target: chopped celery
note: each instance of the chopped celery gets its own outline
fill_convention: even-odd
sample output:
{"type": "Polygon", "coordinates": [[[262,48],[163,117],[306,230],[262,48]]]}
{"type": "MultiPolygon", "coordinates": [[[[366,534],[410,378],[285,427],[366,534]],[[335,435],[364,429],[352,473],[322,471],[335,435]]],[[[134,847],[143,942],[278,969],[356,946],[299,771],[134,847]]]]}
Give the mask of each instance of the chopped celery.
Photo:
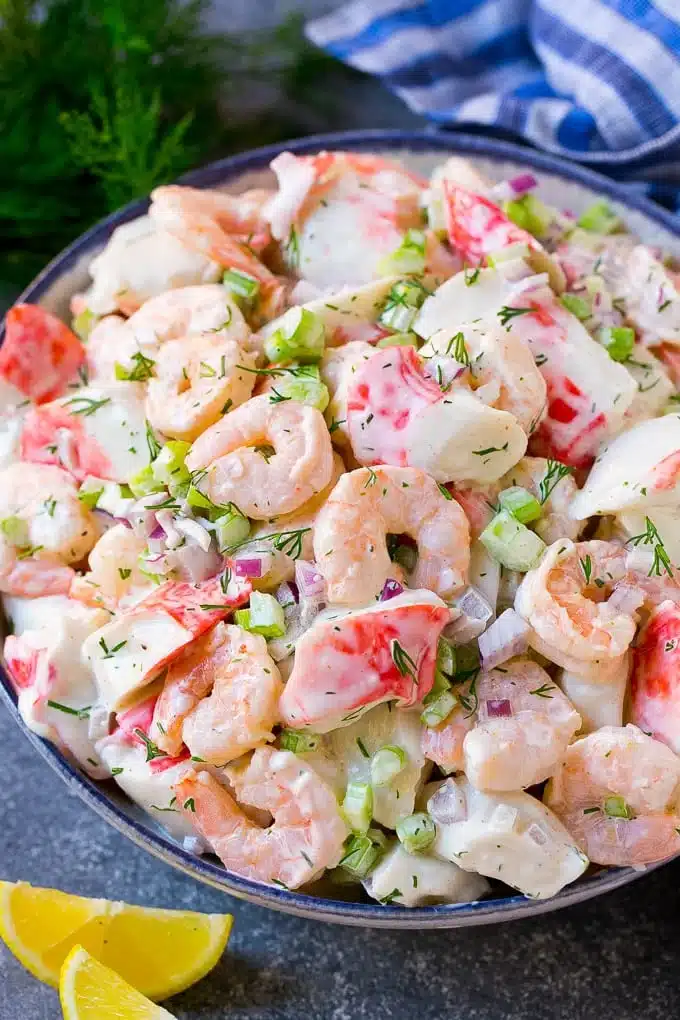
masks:
{"type": "Polygon", "coordinates": [[[0,530],[10,544],[16,546],[29,546],[29,532],[28,523],[20,517],[14,515],[0,520],[0,530]]]}
{"type": "Polygon", "coordinates": [[[611,359],[618,362],[624,362],[632,353],[635,341],[635,333],[633,329],[629,327],[603,327],[599,332],[598,338],[600,342],[605,348],[611,359]]]}
{"type": "Polygon", "coordinates": [[[167,442],[153,462],[152,467],[153,476],[163,487],[167,487],[172,495],[182,495],[182,489],[187,489],[191,476],[185,464],[185,459],[191,447],[190,443],[176,440],[172,440],[167,442]]]}
{"type": "Polygon", "coordinates": [[[366,833],[370,825],[373,811],[373,797],[371,785],[362,782],[350,781],[347,786],[342,806],[342,810],[346,820],[353,832],[358,833],[366,833]]]}
{"type": "Polygon", "coordinates": [[[385,745],[374,754],[371,760],[371,781],[373,786],[387,786],[404,768],[407,761],[406,752],[400,747],[396,745],[385,745]]]}
{"type": "Polygon", "coordinates": [[[78,498],[81,503],[88,508],[92,509],[97,506],[98,501],[104,490],[104,486],[99,479],[90,478],[86,478],[80,487],[78,494],[78,498]]]}
{"type": "Polygon", "coordinates": [[[506,201],[503,205],[506,215],[518,226],[534,236],[539,238],[546,234],[552,220],[553,216],[547,206],[539,199],[535,195],[527,193],[516,199],[506,201]]]}
{"type": "Polygon", "coordinates": [[[409,346],[418,347],[419,339],[415,333],[408,332],[402,333],[395,333],[389,336],[384,337],[377,341],[376,348],[386,348],[394,346],[409,346]]]}
{"type": "Polygon", "coordinates": [[[234,504],[219,505],[214,503],[200,491],[195,483],[191,482],[185,497],[190,506],[213,522],[229,514],[240,514],[240,512],[234,504]]]}
{"type": "Polygon", "coordinates": [[[420,274],[424,272],[426,261],[426,236],[423,231],[411,228],[407,230],[400,246],[389,255],[382,259],[378,266],[378,274],[387,276],[399,273],[410,274],[420,274]]]}
{"type": "Polygon", "coordinates": [[[330,395],[326,386],[321,379],[318,366],[314,365],[302,365],[274,380],[274,384],[270,393],[270,400],[275,403],[291,399],[315,408],[322,412],[326,409],[330,401],[330,395]]]}
{"type": "Polygon", "coordinates": [[[266,355],[270,362],[284,362],[299,361],[305,363],[319,361],[324,352],[325,340],[324,324],[320,317],[311,311],[300,306],[296,306],[288,310],[282,317],[278,329],[265,340],[264,346],[266,355]]]}
{"type": "Polygon", "coordinates": [[[429,727],[435,727],[444,721],[449,715],[458,702],[458,699],[451,690],[444,690],[439,693],[432,692],[423,699],[423,710],[420,717],[422,722],[429,727]]]}
{"type": "Polygon", "coordinates": [[[440,638],[438,644],[437,651],[436,666],[437,670],[449,677],[453,676],[456,671],[456,659],[455,650],[451,643],[444,638],[440,638]]]}
{"type": "Polygon", "coordinates": [[[155,492],[163,491],[165,486],[155,478],[151,465],[147,465],[130,478],[129,485],[134,495],[137,499],[155,492]]]}
{"type": "Polygon", "coordinates": [[[101,318],[90,310],[86,308],[73,319],[72,326],[73,330],[84,344],[87,342],[92,331],[101,318]]]}
{"type": "Polygon", "coordinates": [[[506,510],[501,510],[492,520],[480,535],[480,540],[492,557],[509,569],[525,572],[537,565],[545,550],[545,545],[538,535],[531,531],[506,510]]]}
{"type": "Polygon", "coordinates": [[[245,540],[250,532],[250,521],[237,508],[233,507],[227,513],[217,518],[214,522],[219,553],[224,553],[245,540]]]}
{"type": "Polygon", "coordinates": [[[424,812],[418,812],[397,821],[396,833],[404,849],[409,853],[418,853],[427,849],[434,841],[436,834],[436,827],[432,818],[424,812]]]}
{"type": "Polygon", "coordinates": [[[397,333],[408,332],[411,328],[419,310],[428,293],[422,285],[412,280],[398,281],[393,285],[388,295],[387,300],[378,320],[381,325],[397,333]]]}
{"type": "Polygon", "coordinates": [[[244,272],[233,269],[228,269],[224,274],[222,283],[233,295],[237,302],[242,305],[249,306],[253,305],[258,299],[260,291],[260,284],[255,278],[244,272]]]}
{"type": "Polygon", "coordinates": [[[500,506],[523,524],[527,524],[539,519],[542,513],[541,503],[527,490],[519,486],[513,486],[500,493],[499,500],[500,506]]]}
{"type": "Polygon", "coordinates": [[[284,728],[280,733],[279,742],[281,749],[287,750],[299,754],[313,751],[319,746],[320,738],[317,734],[307,731],[284,728]]]}
{"type": "Polygon", "coordinates": [[[531,255],[531,251],[528,245],[521,243],[515,243],[493,251],[486,256],[486,262],[489,267],[494,267],[509,261],[520,259],[526,259],[531,255]]]}
{"type": "Polygon", "coordinates": [[[575,294],[563,293],[560,297],[560,301],[565,308],[583,322],[590,317],[592,310],[590,302],[585,298],[575,294]]]}
{"type": "Polygon", "coordinates": [[[345,853],[338,865],[356,878],[363,879],[369,874],[386,848],[387,841],[385,836],[379,829],[370,829],[364,834],[360,835],[352,834],[345,842],[345,853]]]}
{"type": "Polygon", "coordinates": [[[578,226],[587,231],[600,234],[610,234],[620,229],[622,225],[620,218],[616,215],[606,201],[602,200],[590,206],[580,217],[577,222],[578,226]]]}
{"type": "Polygon", "coordinates": [[[250,632],[259,634],[268,639],[282,637],[286,630],[283,608],[272,595],[255,591],[251,593],[249,609],[235,611],[235,619],[237,624],[250,632]]]}
{"type": "Polygon", "coordinates": [[[623,797],[619,796],[609,796],[604,803],[604,812],[609,817],[620,818],[629,820],[633,817],[633,813],[623,797]]]}

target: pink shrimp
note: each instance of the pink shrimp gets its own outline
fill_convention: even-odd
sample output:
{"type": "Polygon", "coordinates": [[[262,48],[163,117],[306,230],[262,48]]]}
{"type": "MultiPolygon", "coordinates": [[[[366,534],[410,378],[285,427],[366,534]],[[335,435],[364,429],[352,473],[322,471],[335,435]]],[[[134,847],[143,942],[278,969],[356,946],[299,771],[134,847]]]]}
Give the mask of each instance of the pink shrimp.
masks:
{"type": "Polygon", "coordinates": [[[421,749],[426,758],[434,762],[448,772],[460,771],[464,770],[464,759],[463,748],[465,737],[473,728],[475,724],[474,713],[464,708],[461,704],[457,704],[445,720],[439,725],[435,727],[424,727],[421,738],[421,749]]]}
{"type": "Polygon", "coordinates": [[[303,759],[287,751],[259,748],[245,766],[226,770],[235,793],[235,797],[208,772],[188,772],[175,787],[177,801],[186,816],[231,872],[265,883],[272,883],[292,889],[310,882],[326,869],[335,867],[342,857],[347,828],[341,817],[335,795],[331,789],[303,759]],[[272,826],[262,828],[248,817],[238,802],[271,813],[274,819],[272,826]]]}
{"type": "Polygon", "coordinates": [[[51,400],[65,392],[85,358],[85,351],[79,339],[64,323],[39,306],[19,303],[8,311],[5,321],[5,336],[0,352],[0,376],[27,397],[39,403],[51,400]]]}
{"type": "Polygon", "coordinates": [[[680,851],[680,818],[677,813],[678,785],[680,781],[680,759],[664,744],[643,733],[634,725],[623,727],[605,726],[572,744],[567,748],[560,767],[547,786],[543,800],[557,815],[593,863],[617,866],[639,866],[664,860],[680,851]]]}
{"type": "Polygon", "coordinates": [[[676,753],[680,753],[680,604],[667,600],[656,607],[639,636],[633,655],[633,669],[631,681],[631,721],[673,749],[676,753]]]}
{"type": "Polygon", "coordinates": [[[264,638],[235,626],[218,624],[207,636],[189,646],[186,652],[169,667],[162,692],[155,707],[151,736],[157,745],[169,753],[177,755],[185,743],[192,755],[215,764],[223,764],[273,738],[272,727],[277,720],[278,701],[283,689],[278,669],[268,653],[264,638]]]}
{"type": "Polygon", "coordinates": [[[297,642],[293,669],[280,702],[281,718],[291,727],[311,727],[320,732],[326,732],[355,719],[366,709],[387,700],[396,700],[404,707],[414,704],[429,692],[433,683],[438,638],[443,628],[451,618],[451,610],[431,592],[415,591],[396,597],[385,603],[342,615],[329,614],[318,618],[297,642]]]}

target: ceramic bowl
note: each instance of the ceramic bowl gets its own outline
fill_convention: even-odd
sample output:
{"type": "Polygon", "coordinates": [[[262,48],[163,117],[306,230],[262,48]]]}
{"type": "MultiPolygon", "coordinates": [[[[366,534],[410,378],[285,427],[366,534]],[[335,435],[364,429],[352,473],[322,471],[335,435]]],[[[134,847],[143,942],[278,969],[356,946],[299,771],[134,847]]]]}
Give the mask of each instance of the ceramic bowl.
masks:
{"type": "MultiPolygon", "coordinates": [[[[493,923],[541,914],[595,897],[633,881],[645,871],[629,869],[605,869],[587,875],[550,900],[532,901],[500,885],[492,898],[477,902],[409,909],[370,902],[350,902],[333,898],[332,887],[321,896],[264,886],[229,872],[214,858],[193,856],[158,828],[151,818],[133,803],[112,783],[96,783],[79,771],[55,747],[27,730],[20,718],[13,689],[4,667],[0,668],[0,692],[7,707],[40,754],[86,804],[135,843],[188,875],[240,898],[281,911],[313,919],[370,927],[403,928],[449,928],[493,923]]],[[[450,154],[468,155],[492,178],[500,180],[530,168],[539,181],[538,194],[549,202],[578,212],[603,196],[642,240],[680,254],[680,220],[622,186],[594,172],[517,145],[459,133],[404,132],[376,130],[316,136],[223,159],[185,176],[182,183],[237,192],[273,180],[268,164],[283,149],[309,154],[325,149],[348,149],[394,156],[425,176],[450,154]]],[[[65,317],[70,296],[87,285],[87,266],[117,226],[146,212],[148,202],[140,199],[95,225],[52,261],[21,296],[20,300],[37,303],[65,317]]]]}

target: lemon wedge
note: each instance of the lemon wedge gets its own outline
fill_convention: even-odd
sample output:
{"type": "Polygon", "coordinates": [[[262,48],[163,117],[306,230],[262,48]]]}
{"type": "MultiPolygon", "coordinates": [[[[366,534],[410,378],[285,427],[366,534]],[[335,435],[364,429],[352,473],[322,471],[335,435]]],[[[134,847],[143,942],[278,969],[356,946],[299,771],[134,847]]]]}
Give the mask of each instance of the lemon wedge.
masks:
{"type": "Polygon", "coordinates": [[[25,883],[0,882],[0,935],[14,954],[33,975],[58,988],[61,965],[76,944],[107,967],[111,967],[125,981],[151,999],[164,999],[187,988],[199,980],[215,966],[227,943],[232,923],[231,915],[149,908],[101,899],[89,899],[50,889],[37,888],[25,883]]]}
{"type": "Polygon", "coordinates": [[[60,999],[65,1020],[169,1020],[174,1020],[173,1015],[144,996],[125,981],[114,971],[98,962],[79,945],[71,950],[62,967],[59,988],[60,999]]]}

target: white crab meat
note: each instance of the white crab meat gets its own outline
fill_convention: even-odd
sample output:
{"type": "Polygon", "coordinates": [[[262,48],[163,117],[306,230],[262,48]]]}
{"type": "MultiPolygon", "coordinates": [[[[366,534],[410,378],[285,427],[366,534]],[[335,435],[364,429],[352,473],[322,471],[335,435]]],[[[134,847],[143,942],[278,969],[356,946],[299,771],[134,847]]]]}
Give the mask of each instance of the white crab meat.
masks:
{"type": "Polygon", "coordinates": [[[454,863],[424,853],[410,854],[397,842],[390,847],[363,884],[369,896],[376,900],[406,907],[414,907],[449,903],[472,902],[479,900],[490,891],[490,886],[482,876],[464,870],[454,863]]]}

